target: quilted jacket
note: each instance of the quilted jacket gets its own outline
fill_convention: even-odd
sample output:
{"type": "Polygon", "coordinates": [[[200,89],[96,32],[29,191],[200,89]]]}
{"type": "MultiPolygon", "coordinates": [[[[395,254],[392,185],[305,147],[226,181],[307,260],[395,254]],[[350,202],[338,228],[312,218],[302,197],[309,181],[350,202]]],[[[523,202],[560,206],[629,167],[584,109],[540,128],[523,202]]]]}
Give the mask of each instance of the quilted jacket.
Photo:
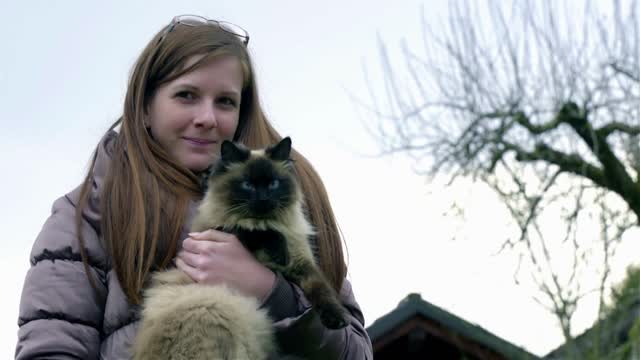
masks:
{"type": "MultiPolygon", "coordinates": [[[[99,196],[109,161],[109,154],[117,134],[110,131],[99,144],[97,160],[93,170],[93,184],[89,205],[83,214],[82,230],[89,261],[89,270],[98,281],[98,292],[94,291],[87,278],[80,254],[74,217],[79,194],[79,187],[54,202],[52,212],[35,241],[30,256],[31,266],[25,278],[19,311],[18,341],[15,353],[15,359],[130,359],[129,348],[135,336],[139,318],[138,307],[129,303],[111,266],[109,256],[103,246],[100,229],[99,196]]],[[[345,280],[340,293],[341,299],[349,314],[349,324],[346,328],[331,330],[323,326],[298,286],[278,275],[275,285],[262,305],[273,319],[278,344],[285,357],[309,359],[372,359],[371,342],[365,330],[363,316],[353,294],[349,281],[345,280]]],[[[195,201],[190,207],[188,219],[192,218],[197,206],[195,201]]],[[[183,229],[182,239],[187,238],[188,222],[183,229]]]]}

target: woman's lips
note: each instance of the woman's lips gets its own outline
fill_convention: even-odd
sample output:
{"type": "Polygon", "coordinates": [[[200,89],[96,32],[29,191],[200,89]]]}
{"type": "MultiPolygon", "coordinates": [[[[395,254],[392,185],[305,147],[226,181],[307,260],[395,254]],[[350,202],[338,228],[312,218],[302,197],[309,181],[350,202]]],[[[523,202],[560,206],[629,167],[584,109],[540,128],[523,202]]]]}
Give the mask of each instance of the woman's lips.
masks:
{"type": "Polygon", "coordinates": [[[215,143],[215,141],[211,140],[195,138],[185,137],[183,138],[189,143],[195,146],[202,147],[204,147],[215,143]]]}

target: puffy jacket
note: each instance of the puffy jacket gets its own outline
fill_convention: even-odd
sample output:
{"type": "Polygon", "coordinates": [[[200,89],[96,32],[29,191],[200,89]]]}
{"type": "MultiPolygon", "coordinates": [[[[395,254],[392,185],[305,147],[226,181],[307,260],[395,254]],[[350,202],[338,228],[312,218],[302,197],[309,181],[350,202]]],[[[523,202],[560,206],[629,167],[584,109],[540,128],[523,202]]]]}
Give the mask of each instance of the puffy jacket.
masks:
{"type": "MultiPolygon", "coordinates": [[[[89,260],[89,270],[97,281],[98,291],[94,290],[88,281],[80,254],[75,223],[75,213],[79,195],[79,188],[55,201],[52,210],[33,246],[30,256],[31,267],[26,276],[20,303],[18,341],[15,353],[15,359],[130,359],[129,348],[135,336],[139,318],[138,307],[129,303],[111,266],[110,259],[103,246],[100,230],[99,196],[109,161],[109,154],[117,134],[111,131],[99,144],[97,158],[93,171],[93,185],[88,206],[83,213],[82,231],[89,260]]],[[[339,296],[350,315],[348,327],[333,331],[324,327],[298,286],[278,275],[275,285],[262,305],[274,320],[274,326],[279,346],[286,357],[309,359],[372,359],[371,342],[365,330],[363,316],[353,294],[349,281],[345,280],[339,296]]],[[[195,212],[196,202],[190,207],[189,220],[195,212]]],[[[188,224],[184,225],[182,239],[187,237],[188,224]]]]}

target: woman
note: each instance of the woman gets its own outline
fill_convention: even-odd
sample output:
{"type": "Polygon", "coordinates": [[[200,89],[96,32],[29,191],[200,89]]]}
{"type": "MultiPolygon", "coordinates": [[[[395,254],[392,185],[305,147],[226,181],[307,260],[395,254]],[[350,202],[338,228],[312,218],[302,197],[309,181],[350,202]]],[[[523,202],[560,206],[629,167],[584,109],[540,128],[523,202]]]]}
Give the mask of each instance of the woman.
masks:
{"type": "Polygon", "coordinates": [[[362,314],[345,279],[346,271],[338,229],[322,182],[306,159],[294,151],[293,157],[306,200],[308,215],[317,232],[316,245],[320,267],[339,293],[348,314],[349,325],[345,329],[331,330],[324,327],[298,287],[260,264],[239,242],[235,236],[217,231],[209,231],[197,235],[199,241],[205,240],[210,251],[195,253],[182,249],[182,241],[186,239],[191,220],[202,194],[200,174],[213,163],[223,140],[232,139],[256,148],[275,143],[280,137],[269,123],[260,107],[254,74],[247,48],[249,35],[238,26],[194,16],[178,16],[152,39],[135,64],[128,86],[123,114],[101,141],[96,150],[90,171],[82,186],[54,202],[52,214],[45,224],[32,249],[31,268],[26,276],[20,307],[17,359],[47,358],[126,359],[137,329],[142,292],[152,271],[166,268],[173,262],[196,282],[208,284],[225,284],[257,298],[273,319],[279,346],[283,354],[312,359],[372,359],[371,343],[364,329],[362,314]]]}

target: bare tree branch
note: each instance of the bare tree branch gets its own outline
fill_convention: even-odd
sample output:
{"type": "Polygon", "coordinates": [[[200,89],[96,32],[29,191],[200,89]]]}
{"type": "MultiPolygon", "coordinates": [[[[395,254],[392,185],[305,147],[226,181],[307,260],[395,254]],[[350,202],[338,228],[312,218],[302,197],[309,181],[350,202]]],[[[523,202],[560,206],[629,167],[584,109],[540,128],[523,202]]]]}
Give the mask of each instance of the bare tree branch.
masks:
{"type": "Polygon", "coordinates": [[[615,132],[621,132],[630,135],[640,135],[640,126],[633,126],[626,123],[613,121],[605,125],[604,125],[596,130],[597,135],[602,138],[606,138],[610,135],[615,132]]]}
{"type": "Polygon", "coordinates": [[[372,132],[385,152],[403,152],[425,167],[429,176],[445,176],[452,182],[459,177],[469,177],[489,185],[497,194],[513,222],[514,235],[505,240],[499,249],[517,252],[519,261],[515,279],[523,266],[531,266],[531,277],[544,295],[535,299],[555,314],[567,341],[572,337],[572,318],[581,299],[595,292],[603,294],[610,281],[610,263],[623,233],[640,222],[640,35],[639,6],[636,0],[601,3],[542,0],[503,2],[451,0],[447,23],[433,25],[423,9],[422,19],[424,51],[420,53],[403,41],[402,48],[408,81],[403,81],[386,45],[379,41],[386,105],[384,111],[378,95],[371,94],[377,126],[372,132]],[[601,236],[597,248],[587,246],[583,228],[595,226],[593,219],[600,219],[601,236]],[[573,251],[569,261],[557,262],[557,246],[573,251]],[[598,276],[599,283],[584,285],[583,281],[587,271],[598,276]],[[602,260],[592,263],[595,252],[602,260]]]}

